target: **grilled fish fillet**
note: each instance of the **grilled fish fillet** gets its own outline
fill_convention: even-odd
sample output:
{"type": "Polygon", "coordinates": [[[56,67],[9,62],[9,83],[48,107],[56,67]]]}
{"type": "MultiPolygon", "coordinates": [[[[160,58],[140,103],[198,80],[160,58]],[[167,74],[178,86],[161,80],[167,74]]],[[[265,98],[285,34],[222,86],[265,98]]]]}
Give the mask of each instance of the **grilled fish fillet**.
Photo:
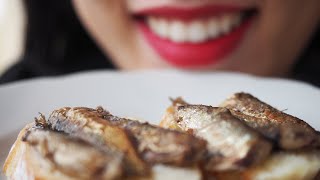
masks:
{"type": "MultiPolygon", "coordinates": [[[[91,120],[102,114],[106,115],[107,112],[88,108],[63,108],[63,110],[67,109],[71,112],[66,112],[61,109],[54,111],[51,115],[52,119],[59,110],[59,114],[65,112],[65,116],[70,115],[72,110],[81,110],[82,114],[73,114],[72,118],[77,118],[81,117],[78,122],[80,123],[85,121],[86,126],[82,126],[83,134],[81,134],[79,129],[74,127],[78,125],[61,121],[46,121],[43,115],[37,118],[35,122],[25,127],[20,133],[7,159],[4,167],[4,171],[7,177],[14,179],[154,179],[154,180],[166,178],[173,179],[180,176],[182,179],[201,180],[201,172],[196,166],[204,157],[204,152],[206,152],[206,142],[188,134],[164,129],[147,124],[123,119],[127,123],[121,125],[133,130],[140,136],[150,136],[149,143],[159,146],[161,151],[153,152],[164,158],[173,157],[172,162],[176,162],[178,157],[180,163],[185,162],[187,164],[172,164],[173,166],[165,166],[158,163],[154,165],[150,164],[142,159],[138,159],[147,167],[148,173],[142,174],[137,174],[136,170],[140,168],[130,167],[138,164],[132,164],[128,158],[130,154],[122,149],[116,148],[113,143],[104,143],[103,137],[99,142],[99,134],[89,133],[88,132],[96,132],[102,130],[94,128],[98,127],[99,123],[92,123],[100,120],[104,122],[108,122],[108,120],[101,119],[91,120]],[[195,151],[185,152],[185,145],[202,148],[195,151]],[[53,130],[58,126],[69,130],[70,134],[60,131],[53,130]],[[146,129],[141,131],[136,130],[139,126],[146,129]],[[155,140],[159,134],[161,141],[155,140]],[[165,143],[166,137],[171,144],[165,143]],[[55,126],[48,122],[56,122],[55,126]],[[179,138],[172,142],[172,138],[179,138]],[[189,145],[189,141],[196,144],[189,145]],[[202,158],[200,159],[194,159],[193,157],[202,158]],[[155,144],[156,141],[161,144],[155,144]],[[146,134],[139,134],[141,132],[146,134]],[[174,143],[181,143],[175,145],[174,143]]],[[[114,124],[121,123],[121,118],[112,117],[112,121],[118,120],[114,124]]],[[[145,139],[129,139],[131,141],[139,141],[145,139]]],[[[127,132],[123,127],[112,125],[127,132]]],[[[149,147],[147,140],[143,146],[149,147]]],[[[109,136],[109,138],[118,139],[120,138],[109,136]]],[[[150,150],[143,150],[142,153],[150,150]]],[[[108,128],[103,130],[110,131],[108,128]]],[[[120,134],[112,134],[116,136],[120,134]]],[[[109,118],[112,116],[108,114],[109,118]]]]}
{"type": "Polygon", "coordinates": [[[224,101],[220,106],[230,109],[233,115],[242,120],[248,125],[261,133],[265,136],[275,141],[280,148],[283,149],[293,150],[294,149],[315,147],[318,148],[320,147],[320,134],[316,131],[309,125],[303,121],[293,116],[284,113],[278,110],[263,102],[249,94],[245,93],[236,93],[231,97],[224,101]]]}
{"type": "Polygon", "coordinates": [[[208,144],[208,149],[210,153],[210,158],[205,167],[210,170],[223,170],[242,169],[259,163],[265,159],[270,153],[273,145],[266,139],[249,127],[233,116],[230,111],[224,108],[218,108],[202,105],[183,105],[177,107],[176,117],[179,127],[185,131],[192,131],[197,136],[207,140],[208,144]]]}
{"type": "MultiPolygon", "coordinates": [[[[265,137],[265,139],[270,139],[270,142],[277,146],[265,160],[255,165],[242,170],[232,169],[234,170],[218,171],[204,171],[206,178],[213,177],[218,180],[231,180],[238,179],[242,180],[267,179],[283,180],[288,179],[306,180],[319,179],[320,175],[320,151],[317,145],[316,145],[319,140],[317,132],[306,123],[289,115],[285,115],[281,112],[277,112],[288,118],[293,118],[293,120],[286,120],[287,122],[286,126],[280,126],[281,124],[271,123],[272,119],[264,119],[260,121],[257,117],[250,116],[226,105],[231,98],[230,98],[221,106],[229,108],[230,112],[233,116],[244,124],[248,126],[253,130],[265,137]],[[313,140],[311,144],[308,136],[307,143],[304,144],[299,142],[297,147],[290,143],[296,140],[297,137],[287,137],[294,132],[298,133],[298,130],[292,127],[298,128],[304,135],[310,133],[313,140]],[[282,142],[287,141],[286,143],[282,143],[283,145],[290,144],[289,146],[278,146],[280,143],[278,132],[283,132],[282,142]],[[292,128],[288,130],[285,129],[288,125],[292,128]],[[291,138],[290,142],[285,139],[285,137],[291,138]],[[272,126],[267,125],[272,124],[272,126]]],[[[173,100],[172,104],[166,111],[160,124],[161,127],[183,131],[195,132],[187,128],[189,127],[195,128],[201,126],[200,122],[204,123],[211,121],[207,114],[211,111],[201,110],[189,110],[190,114],[186,114],[184,119],[178,116],[176,116],[181,108],[196,106],[186,103],[183,99],[179,98],[173,100]],[[193,120],[190,120],[190,117],[198,117],[193,120]],[[204,119],[204,122],[198,120],[204,119]]],[[[210,130],[214,132],[221,132],[221,125],[218,124],[210,130]]],[[[255,103],[255,108],[264,107],[272,108],[271,106],[266,104],[258,105],[261,101],[255,103]]],[[[232,140],[236,140],[229,134],[225,136],[225,141],[232,140]]],[[[247,97],[256,99],[252,95],[246,94],[247,97]]],[[[238,95],[244,93],[237,93],[232,97],[237,97],[238,95]]],[[[221,118],[221,120],[228,121],[228,118],[221,118]]],[[[238,127],[233,129],[238,132],[238,127]]],[[[247,106],[248,106],[253,102],[249,102],[247,106]]],[[[247,111],[252,113],[252,111],[247,109],[247,111]]],[[[246,101],[245,98],[241,101],[246,101]]],[[[210,141],[207,142],[210,146],[210,141]]],[[[237,103],[232,103],[233,105],[237,103]]]]}
{"type": "Polygon", "coordinates": [[[103,119],[102,119],[105,114],[105,112],[89,108],[76,107],[76,108],[65,107],[57,110],[53,111],[48,119],[48,123],[52,130],[62,132],[74,137],[82,139],[82,140],[101,147],[101,148],[105,148],[105,146],[112,147],[122,152],[126,153],[125,161],[127,162],[126,173],[132,175],[144,176],[150,173],[150,168],[140,157],[137,151],[130,135],[123,129],[119,127],[112,125],[103,119]]]}
{"type": "Polygon", "coordinates": [[[118,179],[122,177],[124,164],[123,159],[123,153],[108,151],[103,151],[81,140],[72,138],[56,132],[35,127],[27,127],[19,136],[10,153],[12,157],[8,157],[4,170],[9,178],[14,179],[118,179]],[[22,139],[25,142],[21,142],[22,139]]]}
{"type": "Polygon", "coordinates": [[[101,141],[101,144],[111,144],[122,150],[124,152],[131,152],[133,156],[127,155],[134,160],[133,164],[138,167],[139,166],[145,168],[141,161],[137,161],[140,157],[149,164],[159,163],[180,166],[189,166],[196,165],[204,156],[206,152],[206,142],[189,134],[157,127],[149,124],[127,119],[115,117],[100,107],[96,109],[80,108],[64,108],[54,111],[51,115],[48,120],[52,129],[55,130],[64,132],[94,142],[101,141]],[[127,136],[122,137],[118,136],[121,132],[127,136]],[[114,137],[116,133],[118,137],[114,137]]]}
{"type": "Polygon", "coordinates": [[[157,164],[157,163],[173,165],[180,166],[190,166],[194,165],[198,162],[204,158],[206,151],[206,141],[195,137],[186,133],[160,128],[149,124],[122,118],[117,117],[110,115],[103,118],[114,125],[119,126],[125,129],[131,133],[136,139],[138,150],[144,160],[152,164],[157,164]]]}

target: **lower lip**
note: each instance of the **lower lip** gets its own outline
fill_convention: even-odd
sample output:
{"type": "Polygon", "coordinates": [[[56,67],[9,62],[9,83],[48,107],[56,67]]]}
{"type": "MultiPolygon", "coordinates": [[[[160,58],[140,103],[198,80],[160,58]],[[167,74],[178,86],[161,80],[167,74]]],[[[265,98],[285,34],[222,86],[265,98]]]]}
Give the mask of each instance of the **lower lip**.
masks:
{"type": "Polygon", "coordinates": [[[209,40],[205,42],[196,44],[192,43],[176,43],[158,36],[150,30],[150,28],[143,22],[139,23],[139,28],[149,44],[164,60],[176,67],[181,68],[188,68],[199,67],[203,66],[214,65],[218,63],[227,56],[231,54],[240,43],[242,39],[248,29],[252,23],[253,18],[249,18],[238,27],[228,34],[222,36],[216,39],[209,40]]]}

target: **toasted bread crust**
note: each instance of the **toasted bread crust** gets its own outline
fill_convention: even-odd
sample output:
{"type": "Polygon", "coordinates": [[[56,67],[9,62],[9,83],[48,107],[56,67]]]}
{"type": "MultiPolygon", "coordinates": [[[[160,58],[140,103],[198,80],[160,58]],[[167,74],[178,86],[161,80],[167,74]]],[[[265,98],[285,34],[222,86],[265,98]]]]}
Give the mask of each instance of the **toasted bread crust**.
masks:
{"type": "Polygon", "coordinates": [[[11,149],[6,159],[3,167],[3,171],[6,176],[10,178],[13,178],[18,165],[23,157],[25,153],[25,146],[23,142],[21,141],[23,137],[29,128],[33,126],[33,123],[29,124],[20,131],[16,140],[11,148],[11,149]]]}

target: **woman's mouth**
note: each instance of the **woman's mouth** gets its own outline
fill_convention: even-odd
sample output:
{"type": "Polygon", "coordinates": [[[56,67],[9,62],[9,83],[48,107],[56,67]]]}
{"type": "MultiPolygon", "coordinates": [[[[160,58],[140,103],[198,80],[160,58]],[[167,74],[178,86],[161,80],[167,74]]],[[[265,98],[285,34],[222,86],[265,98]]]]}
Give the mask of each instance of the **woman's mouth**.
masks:
{"type": "Polygon", "coordinates": [[[253,20],[254,10],[242,10],[238,8],[210,6],[211,7],[205,7],[189,9],[170,8],[166,7],[150,9],[143,12],[136,16],[139,23],[139,28],[149,45],[165,60],[169,63],[177,67],[184,68],[191,68],[217,64],[226,56],[232,53],[240,43],[253,20]]]}

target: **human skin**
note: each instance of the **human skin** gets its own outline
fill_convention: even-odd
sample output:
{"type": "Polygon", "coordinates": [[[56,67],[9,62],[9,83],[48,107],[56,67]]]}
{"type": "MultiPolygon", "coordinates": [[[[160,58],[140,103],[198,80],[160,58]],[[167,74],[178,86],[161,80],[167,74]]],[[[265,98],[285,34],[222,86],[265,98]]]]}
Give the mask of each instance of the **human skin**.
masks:
{"type": "MultiPolygon", "coordinates": [[[[301,53],[319,24],[320,20],[320,0],[307,0],[303,1],[299,0],[147,0],[73,0],[76,11],[83,23],[95,40],[99,46],[112,60],[115,65],[124,70],[147,69],[157,69],[170,68],[204,70],[208,71],[213,70],[218,70],[242,72],[264,76],[287,76],[289,73],[297,58],[301,53]],[[229,50],[208,63],[204,64],[179,65],[173,63],[155,49],[146,39],[139,26],[138,19],[134,16],[149,9],[163,7],[190,10],[209,6],[238,7],[240,11],[254,10],[256,13],[252,16],[251,23],[233,49],[229,50]]],[[[145,18],[154,15],[146,13],[141,16],[145,18]]],[[[156,14],[161,17],[162,14],[156,14]]]]}

